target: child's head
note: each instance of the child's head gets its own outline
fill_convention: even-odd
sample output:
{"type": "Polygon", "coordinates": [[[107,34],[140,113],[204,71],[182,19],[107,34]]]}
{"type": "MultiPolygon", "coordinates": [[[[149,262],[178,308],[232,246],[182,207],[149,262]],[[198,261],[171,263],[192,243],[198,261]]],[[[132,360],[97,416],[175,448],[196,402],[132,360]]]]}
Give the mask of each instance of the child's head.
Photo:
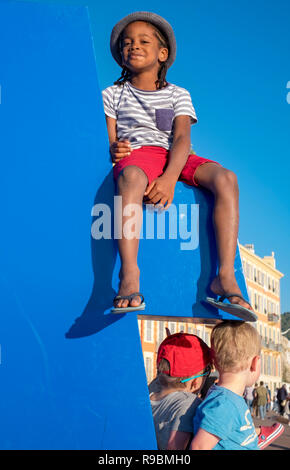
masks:
{"type": "Polygon", "coordinates": [[[167,70],[172,64],[175,58],[176,52],[176,46],[174,34],[172,29],[168,22],[158,15],[148,12],[136,12],[131,14],[119,21],[112,31],[111,38],[111,51],[114,58],[123,69],[120,79],[115,82],[115,84],[121,84],[130,79],[132,75],[151,68],[156,74],[157,79],[156,84],[157,89],[166,86],[166,74],[167,70]]]}
{"type": "Polygon", "coordinates": [[[159,346],[157,357],[157,364],[159,383],[163,389],[190,389],[197,392],[202,386],[211,369],[211,352],[209,347],[198,337],[194,335],[182,333],[177,333],[167,337],[159,346]]]}
{"type": "MultiPolygon", "coordinates": [[[[219,372],[227,372],[238,373],[250,369],[253,359],[259,362],[260,358],[261,342],[260,337],[256,329],[248,323],[239,321],[224,321],[214,327],[211,336],[211,344],[215,366],[219,372]]],[[[258,365],[258,369],[253,376],[253,384],[257,379],[260,372],[258,365]]]]}

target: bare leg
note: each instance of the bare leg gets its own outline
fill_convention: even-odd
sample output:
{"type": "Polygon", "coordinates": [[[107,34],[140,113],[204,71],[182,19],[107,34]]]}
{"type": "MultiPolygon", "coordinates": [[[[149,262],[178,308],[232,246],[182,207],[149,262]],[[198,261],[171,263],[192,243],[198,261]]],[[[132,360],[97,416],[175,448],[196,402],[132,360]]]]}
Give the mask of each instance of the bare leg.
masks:
{"type": "MultiPolygon", "coordinates": [[[[219,263],[218,275],[213,280],[210,287],[215,294],[221,295],[227,293],[236,293],[242,295],[236,280],[234,270],[234,261],[236,252],[239,221],[239,190],[236,175],[232,172],[214,163],[205,163],[197,168],[195,175],[195,181],[212,192],[215,197],[215,202],[213,214],[213,220],[214,224],[219,263]]],[[[229,302],[239,304],[247,308],[251,308],[250,304],[237,297],[231,297],[229,302]]]]}
{"type": "MultiPolygon", "coordinates": [[[[122,239],[118,240],[118,245],[121,262],[121,267],[119,275],[120,279],[120,282],[118,295],[128,295],[139,291],[139,277],[140,273],[137,263],[137,259],[139,243],[139,238],[135,238],[129,239],[125,237],[123,231],[122,232],[122,239]]],[[[125,207],[130,204],[138,204],[142,207],[144,193],[148,183],[147,177],[143,171],[137,167],[132,165],[125,168],[119,176],[118,181],[118,195],[122,196],[122,214],[125,207]]],[[[120,300],[115,302],[115,307],[127,307],[129,304],[129,300],[120,300]]],[[[136,297],[130,302],[130,306],[139,306],[141,302],[141,297],[136,297]]],[[[122,216],[122,230],[123,230],[125,224],[131,216],[122,216]]],[[[142,219],[141,219],[138,224],[141,228],[142,219]]]]}

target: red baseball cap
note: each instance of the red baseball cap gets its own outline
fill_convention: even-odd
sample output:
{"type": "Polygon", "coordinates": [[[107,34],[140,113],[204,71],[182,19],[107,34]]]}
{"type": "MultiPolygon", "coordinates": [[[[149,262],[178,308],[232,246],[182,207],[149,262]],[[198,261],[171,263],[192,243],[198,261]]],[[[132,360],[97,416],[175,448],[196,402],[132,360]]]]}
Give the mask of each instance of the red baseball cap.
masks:
{"type": "Polygon", "coordinates": [[[193,375],[205,369],[212,362],[211,357],[211,350],[204,341],[195,335],[183,333],[177,333],[167,337],[159,346],[157,357],[157,368],[162,358],[165,359],[170,363],[170,372],[162,371],[173,377],[185,377],[193,375]]]}

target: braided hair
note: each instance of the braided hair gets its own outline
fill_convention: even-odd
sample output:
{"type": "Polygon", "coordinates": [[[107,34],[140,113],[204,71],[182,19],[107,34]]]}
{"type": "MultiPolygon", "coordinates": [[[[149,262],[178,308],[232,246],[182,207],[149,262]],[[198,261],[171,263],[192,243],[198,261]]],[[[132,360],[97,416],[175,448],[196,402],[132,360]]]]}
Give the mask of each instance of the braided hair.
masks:
{"type": "MultiPolygon", "coordinates": [[[[158,77],[155,82],[156,86],[156,89],[160,89],[167,86],[166,76],[168,67],[167,66],[167,60],[160,64],[158,72],[158,77]]],[[[150,23],[146,22],[148,24],[154,29],[155,36],[156,36],[159,42],[159,46],[167,48],[169,51],[169,46],[167,41],[164,35],[160,31],[157,27],[150,23]]],[[[122,70],[122,73],[118,80],[114,82],[115,85],[122,86],[127,81],[131,78],[131,72],[125,65],[122,70]]],[[[122,46],[123,32],[120,36],[120,50],[122,46]]]]}

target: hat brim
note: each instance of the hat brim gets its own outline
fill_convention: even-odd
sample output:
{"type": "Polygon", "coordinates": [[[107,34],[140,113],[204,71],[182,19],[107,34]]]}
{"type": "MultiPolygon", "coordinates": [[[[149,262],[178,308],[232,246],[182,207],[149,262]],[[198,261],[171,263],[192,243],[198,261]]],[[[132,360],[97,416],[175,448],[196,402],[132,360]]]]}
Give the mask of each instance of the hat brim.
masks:
{"type": "Polygon", "coordinates": [[[165,19],[158,15],[151,12],[141,11],[132,13],[120,20],[114,27],[111,34],[110,45],[111,52],[113,57],[122,68],[122,58],[119,46],[119,39],[122,32],[130,23],[137,21],[145,21],[150,23],[157,27],[165,37],[168,43],[169,49],[168,58],[166,63],[168,68],[172,65],[176,57],[176,43],[175,36],[173,30],[171,26],[165,19]]]}

